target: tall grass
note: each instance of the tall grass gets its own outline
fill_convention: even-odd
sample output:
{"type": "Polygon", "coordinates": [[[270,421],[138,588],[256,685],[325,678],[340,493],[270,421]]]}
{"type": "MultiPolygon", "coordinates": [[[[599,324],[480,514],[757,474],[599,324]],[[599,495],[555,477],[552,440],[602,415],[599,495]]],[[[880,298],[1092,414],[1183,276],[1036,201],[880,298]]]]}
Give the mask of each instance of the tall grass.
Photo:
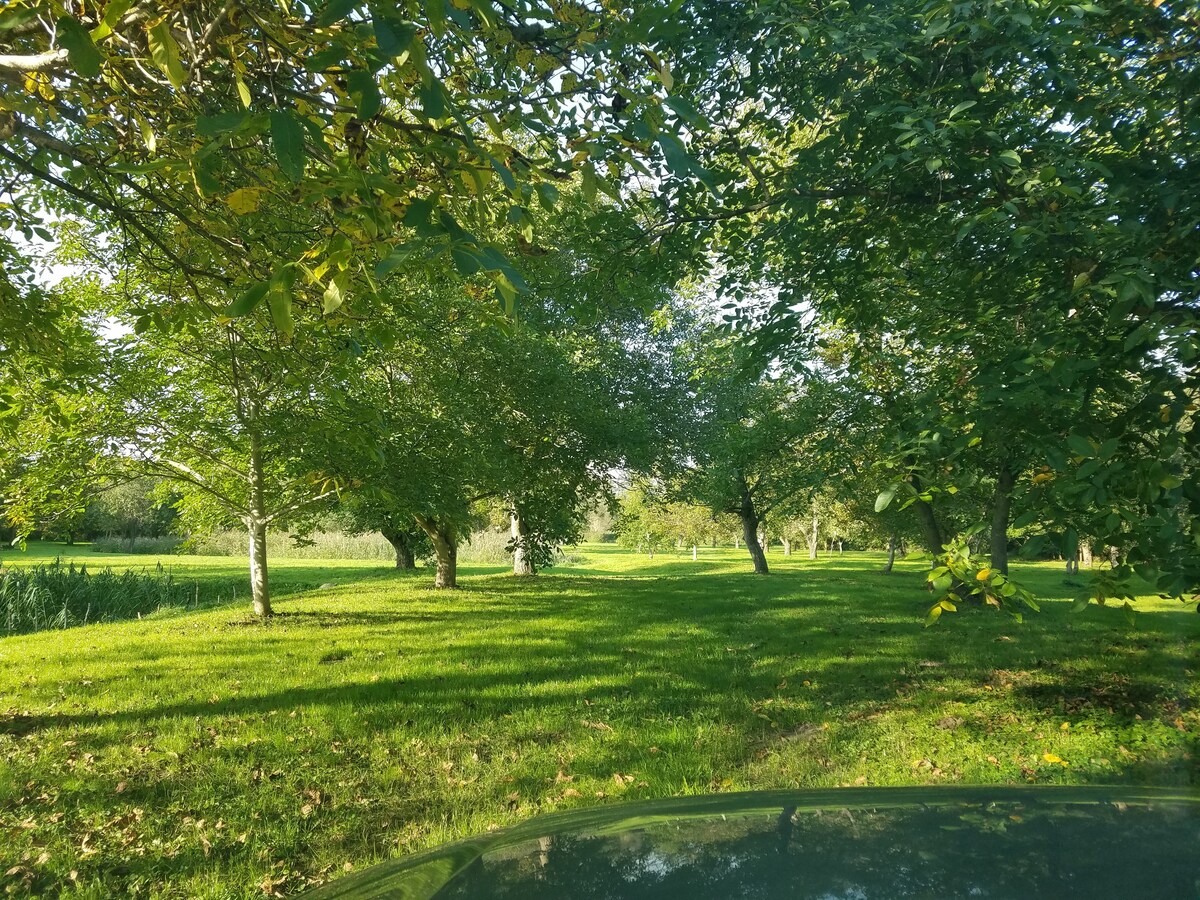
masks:
{"type": "Polygon", "coordinates": [[[92,541],[91,550],[101,553],[113,553],[159,555],[176,553],[183,542],[182,538],[165,534],[164,536],[139,536],[131,537],[109,536],[99,537],[92,541]]]}
{"type": "Polygon", "coordinates": [[[91,623],[134,618],[168,608],[181,608],[201,604],[200,585],[180,581],[159,565],[153,573],[126,570],[118,574],[109,569],[90,574],[86,566],[64,565],[57,560],[49,565],[0,569],[0,633],[9,635],[64,628],[91,623]]]}
{"type": "MultiPolygon", "coordinates": [[[[379,534],[351,535],[338,532],[316,532],[299,542],[286,532],[270,532],[268,536],[268,556],[277,559],[346,559],[395,561],[395,549],[379,534]]],[[[193,536],[181,548],[182,552],[205,556],[222,556],[241,557],[247,555],[247,533],[241,530],[222,530],[210,534],[193,536]]]]}
{"type": "MultiPolygon", "coordinates": [[[[378,533],[355,535],[330,531],[314,533],[300,540],[284,532],[268,533],[268,555],[275,559],[342,559],[395,561],[395,549],[378,533]]],[[[459,562],[468,565],[510,565],[512,558],[506,548],[511,536],[507,530],[485,529],[474,533],[459,546],[459,562]]],[[[241,557],[247,555],[247,536],[242,530],[224,530],[205,535],[196,535],[179,548],[182,552],[205,556],[222,556],[241,557]]]]}

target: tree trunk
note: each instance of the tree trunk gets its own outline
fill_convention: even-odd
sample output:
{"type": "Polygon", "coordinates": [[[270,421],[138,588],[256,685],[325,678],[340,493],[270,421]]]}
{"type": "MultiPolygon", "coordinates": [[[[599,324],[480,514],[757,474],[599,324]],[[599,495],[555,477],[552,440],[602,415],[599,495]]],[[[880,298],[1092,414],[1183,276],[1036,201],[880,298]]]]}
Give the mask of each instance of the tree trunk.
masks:
{"type": "Polygon", "coordinates": [[[742,522],[743,530],[742,536],[752,560],[755,574],[768,575],[769,571],[765,554],[758,540],[758,527],[760,523],[748,485],[743,480],[742,485],[742,501],[739,513],[742,522]]]}
{"type": "Polygon", "coordinates": [[[740,549],[740,540],[739,536],[735,535],[734,540],[735,546],[735,550],[740,549]]]}
{"type": "Polygon", "coordinates": [[[697,561],[698,557],[697,546],[693,543],[692,548],[692,557],[693,561],[697,561]]]}
{"type": "MultiPolygon", "coordinates": [[[[917,517],[920,530],[927,549],[935,559],[942,554],[946,538],[937,520],[936,514],[932,505],[918,496],[913,505],[917,517]]],[[[921,479],[914,473],[909,479],[912,486],[919,496],[923,491],[923,485],[921,479]]],[[[910,458],[909,465],[915,465],[915,461],[910,458]]]]}
{"type": "Polygon", "coordinates": [[[819,529],[819,520],[816,500],[814,499],[812,507],[812,526],[811,537],[809,543],[809,560],[816,560],[818,553],[819,529]]]}
{"type": "Polygon", "coordinates": [[[1120,553],[1119,548],[1115,546],[1111,546],[1109,549],[1109,556],[1110,566],[1115,569],[1120,564],[1120,553]]]}
{"type": "Polygon", "coordinates": [[[893,570],[897,549],[897,536],[893,533],[889,535],[888,552],[888,556],[884,567],[882,571],[886,574],[891,573],[893,570]]]}
{"type": "Polygon", "coordinates": [[[1084,540],[1080,546],[1080,558],[1083,565],[1090,569],[1093,565],[1093,554],[1090,541],[1084,540]]]}
{"type": "Polygon", "coordinates": [[[457,545],[455,539],[451,536],[433,540],[436,554],[436,563],[435,588],[453,589],[457,587],[457,545]]]}
{"type": "Polygon", "coordinates": [[[918,498],[913,505],[918,521],[919,527],[927,549],[935,558],[941,555],[946,541],[931,504],[918,498]]]}
{"type": "Polygon", "coordinates": [[[429,537],[434,548],[436,560],[436,570],[434,587],[440,589],[452,589],[457,587],[457,537],[453,530],[444,523],[422,516],[415,519],[429,537]]]}
{"type": "Polygon", "coordinates": [[[266,536],[267,530],[265,524],[249,519],[248,524],[251,590],[254,614],[265,619],[273,615],[270,599],[267,566],[266,536]]]}
{"type": "Polygon", "coordinates": [[[783,552],[785,556],[790,556],[792,552],[791,541],[787,538],[781,538],[782,548],[783,546],[783,552]]]}
{"type": "Polygon", "coordinates": [[[837,542],[839,556],[843,555],[844,551],[844,544],[843,540],[839,538],[837,542]]]}
{"type": "Polygon", "coordinates": [[[257,410],[253,409],[255,414],[250,424],[250,454],[248,474],[250,499],[250,510],[246,520],[249,536],[250,577],[253,608],[255,614],[263,619],[273,615],[270,599],[267,559],[265,496],[261,436],[257,427],[257,410]]]}
{"type": "Polygon", "coordinates": [[[999,471],[994,495],[991,522],[990,548],[991,552],[991,567],[1007,576],[1009,570],[1008,561],[1008,530],[1011,502],[1011,497],[1015,479],[1007,461],[999,471]]]}
{"type": "Polygon", "coordinates": [[[535,575],[536,571],[532,558],[528,552],[527,541],[529,532],[527,523],[514,506],[510,514],[510,533],[514,543],[513,558],[513,569],[514,575],[535,575]]]}
{"type": "Polygon", "coordinates": [[[400,530],[386,529],[381,532],[385,538],[394,548],[396,559],[395,565],[397,569],[406,569],[410,570],[415,568],[415,558],[409,533],[400,530]]]}

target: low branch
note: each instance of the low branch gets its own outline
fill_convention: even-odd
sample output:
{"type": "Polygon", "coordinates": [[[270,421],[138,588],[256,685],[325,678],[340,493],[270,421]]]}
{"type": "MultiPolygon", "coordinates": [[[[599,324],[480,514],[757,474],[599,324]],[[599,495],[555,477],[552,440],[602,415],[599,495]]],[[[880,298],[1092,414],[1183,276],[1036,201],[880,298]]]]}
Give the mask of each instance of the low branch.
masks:
{"type": "Polygon", "coordinates": [[[7,69],[22,72],[38,71],[51,68],[58,64],[67,60],[68,54],[65,49],[57,49],[38,54],[26,55],[16,55],[0,54],[0,69],[7,69]]]}
{"type": "Polygon", "coordinates": [[[339,488],[334,488],[319,495],[293,503],[267,516],[263,519],[263,523],[268,525],[286,516],[301,510],[339,493],[339,488]]]}

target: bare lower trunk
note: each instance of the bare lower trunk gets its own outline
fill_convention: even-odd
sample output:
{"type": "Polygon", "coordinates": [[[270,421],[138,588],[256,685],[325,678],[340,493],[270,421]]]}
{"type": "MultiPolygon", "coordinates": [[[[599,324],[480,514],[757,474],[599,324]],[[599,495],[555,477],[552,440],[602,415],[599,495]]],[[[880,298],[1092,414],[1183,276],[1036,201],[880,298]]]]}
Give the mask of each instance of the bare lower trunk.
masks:
{"type": "Polygon", "coordinates": [[[261,440],[257,427],[257,408],[252,411],[254,418],[250,424],[250,456],[248,474],[250,501],[250,511],[245,521],[248,528],[251,590],[254,613],[261,618],[267,618],[273,615],[270,596],[267,560],[265,494],[261,440]]]}
{"type": "Polygon", "coordinates": [[[740,548],[740,540],[739,536],[735,535],[734,541],[735,545],[735,550],[740,548]]]}
{"type": "Polygon", "coordinates": [[[453,539],[434,541],[436,556],[436,563],[435,588],[441,588],[452,589],[457,587],[456,577],[457,573],[457,545],[453,539]]]}
{"type": "Polygon", "coordinates": [[[816,560],[818,552],[819,530],[819,520],[817,506],[815,499],[812,506],[812,526],[811,535],[809,541],[809,560],[816,560]]]}
{"type": "Polygon", "coordinates": [[[1082,565],[1090,569],[1093,565],[1093,554],[1090,542],[1085,540],[1080,544],[1080,560],[1082,565]]]}
{"type": "Polygon", "coordinates": [[[412,540],[411,535],[403,531],[388,529],[381,532],[385,538],[394,548],[396,560],[395,565],[397,569],[415,569],[415,556],[412,546],[412,540]]]}
{"type": "Polygon", "coordinates": [[[924,542],[927,550],[935,557],[940,556],[946,541],[931,504],[918,498],[913,505],[924,542]]]}
{"type": "Polygon", "coordinates": [[[270,598],[267,566],[266,525],[251,519],[248,523],[251,591],[254,614],[265,619],[273,615],[270,598]]]}
{"type": "MultiPolygon", "coordinates": [[[[927,549],[933,557],[937,558],[942,554],[946,539],[938,521],[932,505],[918,496],[913,505],[923,539],[927,549]]],[[[918,495],[923,492],[923,485],[921,479],[914,473],[910,478],[910,482],[918,495]]]]}
{"type": "Polygon", "coordinates": [[[781,541],[783,549],[784,556],[790,556],[792,552],[792,548],[790,539],[786,538],[782,538],[781,541]]]}
{"type": "Polygon", "coordinates": [[[1114,546],[1109,548],[1109,558],[1111,568],[1116,568],[1120,562],[1120,552],[1118,547],[1114,546]]]}
{"type": "Polygon", "coordinates": [[[457,537],[453,529],[445,523],[422,516],[417,518],[418,523],[429,537],[435,551],[436,567],[434,587],[440,589],[452,589],[457,587],[457,537]]]}
{"type": "Polygon", "coordinates": [[[1007,576],[1009,570],[1008,561],[1008,529],[1012,492],[1014,484],[1014,475],[1006,462],[999,471],[994,495],[991,522],[990,548],[991,552],[990,559],[992,568],[1007,576]]]}
{"type": "Polygon", "coordinates": [[[529,534],[528,526],[526,521],[514,507],[510,515],[510,531],[513,542],[513,571],[515,575],[535,575],[536,571],[532,558],[528,551],[527,543],[529,534]]]}
{"type": "Polygon", "coordinates": [[[692,557],[693,561],[697,561],[698,555],[697,547],[694,543],[691,548],[692,552],[692,557]]]}
{"type": "Polygon", "coordinates": [[[743,528],[743,537],[752,560],[755,574],[766,575],[769,571],[765,554],[758,540],[758,528],[760,523],[748,485],[743,480],[742,489],[742,500],[739,512],[743,528]]]}
{"type": "Polygon", "coordinates": [[[887,560],[883,569],[883,573],[892,573],[896,556],[898,540],[894,533],[889,536],[887,560]]]}

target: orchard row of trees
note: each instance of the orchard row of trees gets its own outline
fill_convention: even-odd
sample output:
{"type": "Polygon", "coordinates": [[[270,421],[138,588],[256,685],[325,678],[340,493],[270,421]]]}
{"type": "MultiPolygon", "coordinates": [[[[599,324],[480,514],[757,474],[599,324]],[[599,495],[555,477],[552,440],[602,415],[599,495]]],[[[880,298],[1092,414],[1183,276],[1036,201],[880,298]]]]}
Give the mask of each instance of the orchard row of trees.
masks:
{"type": "Polygon", "coordinates": [[[0,13],[0,334],[3,515],[22,534],[77,513],[97,486],[147,474],[172,481],[186,521],[245,527],[256,610],[270,614],[264,533],[336,502],[401,547],[429,540],[443,587],[455,584],[455,553],[474,504],[498,498],[509,511],[518,567],[531,572],[578,532],[583,508],[610,495],[614,470],[634,475],[665,499],[737,518],[756,571],[768,569],[758,537],[763,522],[810,521],[812,496],[824,490],[941,559],[930,575],[942,603],[972,595],[1000,606],[1027,597],[1006,575],[1010,532],[1034,524],[1069,544],[1114,547],[1114,565],[1093,582],[1098,599],[1131,593],[1137,577],[1176,597],[1200,589],[1200,462],[1197,320],[1200,309],[1200,27],[1186,2],[1016,0],[987,4],[908,0],[888,4],[688,3],[295,2],[17,0],[0,13]],[[49,246],[74,275],[56,285],[34,263],[49,246]]]}

